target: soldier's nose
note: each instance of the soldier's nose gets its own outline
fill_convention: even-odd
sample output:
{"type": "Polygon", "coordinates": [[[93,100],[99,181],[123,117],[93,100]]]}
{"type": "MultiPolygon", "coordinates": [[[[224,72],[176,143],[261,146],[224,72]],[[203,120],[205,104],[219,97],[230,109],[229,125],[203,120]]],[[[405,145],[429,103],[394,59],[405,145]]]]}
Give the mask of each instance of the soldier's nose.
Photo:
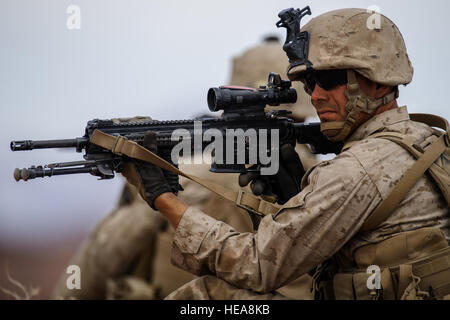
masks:
{"type": "Polygon", "coordinates": [[[328,92],[317,85],[315,85],[315,87],[311,95],[311,100],[313,104],[318,104],[319,101],[324,101],[328,100],[328,92]]]}

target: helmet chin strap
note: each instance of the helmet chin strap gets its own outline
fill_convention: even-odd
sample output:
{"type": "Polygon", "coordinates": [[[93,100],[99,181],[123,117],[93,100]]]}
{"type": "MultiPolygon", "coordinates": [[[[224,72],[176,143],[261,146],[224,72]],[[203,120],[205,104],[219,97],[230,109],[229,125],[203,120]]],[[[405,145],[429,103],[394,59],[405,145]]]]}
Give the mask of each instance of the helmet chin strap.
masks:
{"type": "Polygon", "coordinates": [[[359,117],[361,112],[371,114],[379,107],[385,105],[398,98],[398,89],[377,99],[372,99],[362,91],[357,81],[355,71],[348,69],[347,72],[347,88],[345,93],[348,99],[345,109],[348,114],[344,121],[337,121],[321,123],[321,132],[331,141],[337,142],[338,141],[342,141],[346,139],[350,133],[353,126],[359,117]]]}

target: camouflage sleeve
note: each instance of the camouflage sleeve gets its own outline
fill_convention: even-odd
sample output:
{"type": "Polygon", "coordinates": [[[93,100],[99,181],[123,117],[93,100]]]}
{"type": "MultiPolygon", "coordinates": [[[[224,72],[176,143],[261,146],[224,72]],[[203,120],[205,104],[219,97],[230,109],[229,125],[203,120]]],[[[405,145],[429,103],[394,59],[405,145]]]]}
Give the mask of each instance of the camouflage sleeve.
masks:
{"type": "Polygon", "coordinates": [[[262,221],[256,233],[239,233],[225,223],[216,220],[191,206],[185,213],[175,233],[172,254],[172,263],[181,268],[198,275],[211,273],[224,280],[239,287],[261,292],[269,292],[280,287],[311,269],[337,252],[359,229],[367,216],[381,199],[379,192],[359,162],[349,153],[344,153],[330,161],[321,162],[311,173],[308,178],[308,185],[292,200],[299,205],[294,208],[284,209],[274,216],[268,215],[262,221]]]}

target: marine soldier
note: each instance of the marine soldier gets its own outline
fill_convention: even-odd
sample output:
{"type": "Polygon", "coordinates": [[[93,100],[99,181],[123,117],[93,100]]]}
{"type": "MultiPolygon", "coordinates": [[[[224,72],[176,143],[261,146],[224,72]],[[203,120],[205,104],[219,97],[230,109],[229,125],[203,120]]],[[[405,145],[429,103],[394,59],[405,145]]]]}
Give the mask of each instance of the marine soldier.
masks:
{"type": "MultiPolygon", "coordinates": [[[[441,299],[450,297],[450,230],[449,201],[448,122],[431,117],[410,116],[406,107],[397,106],[398,85],[411,83],[413,71],[401,33],[392,21],[381,14],[381,24],[375,28],[366,27],[370,14],[364,9],[342,9],[320,15],[305,25],[286,51],[290,60],[288,76],[291,80],[303,82],[322,123],[322,131],[330,140],[346,142],[342,152],[332,160],[321,162],[299,178],[298,161],[291,145],[282,145],[280,167],[292,174],[284,178],[284,189],[290,199],[280,210],[263,218],[256,233],[242,233],[178,199],[170,190],[158,167],[144,162],[134,162],[140,178],[135,184],[145,189],[145,200],[164,215],[175,229],[171,261],[178,267],[200,276],[167,297],[173,299],[285,299],[276,290],[302,275],[314,270],[314,290],[317,298],[356,299],[441,299]],[[379,267],[381,284],[368,285],[368,266],[379,267]],[[447,135],[418,121],[439,125],[447,130],[447,135]],[[302,177],[300,189],[297,184],[302,177]]],[[[145,145],[150,151],[157,151],[153,136],[149,131],[145,145]]],[[[258,183],[259,176],[242,176],[240,182],[258,183]]]]}

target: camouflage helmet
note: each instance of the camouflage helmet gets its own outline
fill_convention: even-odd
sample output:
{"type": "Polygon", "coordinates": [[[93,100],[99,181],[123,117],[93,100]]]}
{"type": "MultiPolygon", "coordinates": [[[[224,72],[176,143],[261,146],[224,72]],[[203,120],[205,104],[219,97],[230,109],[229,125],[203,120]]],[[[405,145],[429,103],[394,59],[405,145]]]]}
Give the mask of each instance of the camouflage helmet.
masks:
{"type": "MultiPolygon", "coordinates": [[[[364,9],[341,9],[325,13],[313,19],[300,30],[309,32],[309,50],[307,58],[312,64],[312,68],[316,70],[337,69],[352,69],[367,78],[377,83],[392,86],[411,83],[413,70],[402,35],[396,25],[384,15],[364,9]],[[371,25],[374,13],[380,19],[378,25],[371,25]]],[[[295,80],[302,76],[307,69],[306,64],[294,66],[290,65],[288,72],[289,79],[295,80]]]]}
{"type": "MultiPolygon", "coordinates": [[[[362,111],[371,115],[379,107],[387,104],[398,97],[398,85],[411,83],[413,71],[402,35],[394,23],[383,15],[363,9],[340,9],[323,14],[313,19],[302,28],[294,38],[288,36],[284,48],[289,58],[288,76],[290,80],[299,80],[303,82],[306,75],[313,70],[323,70],[336,69],[347,70],[347,87],[346,94],[348,101],[345,107],[347,118],[343,121],[338,121],[321,123],[321,129],[324,135],[333,141],[343,141],[349,136],[362,111]],[[357,80],[356,72],[376,83],[394,87],[394,91],[378,99],[372,99],[362,91],[357,80]],[[378,23],[373,24],[374,16],[378,23]]],[[[299,25],[302,17],[312,12],[307,7],[301,10],[292,8],[281,11],[279,17],[283,19],[276,23],[278,27],[288,27],[288,23],[298,21],[299,25]]]]}
{"type": "MultiPolygon", "coordinates": [[[[263,85],[267,85],[268,77],[269,72],[275,72],[285,76],[286,71],[286,67],[288,60],[278,37],[273,35],[265,36],[262,43],[247,50],[240,55],[233,58],[232,65],[232,72],[230,81],[230,85],[235,85],[256,88],[263,85]]],[[[293,82],[293,87],[297,90],[298,98],[295,104],[286,105],[288,110],[292,112],[293,118],[301,121],[308,117],[317,116],[311,103],[310,98],[304,91],[298,82],[293,82]]],[[[267,107],[266,110],[277,109],[276,107],[267,107]]]]}

